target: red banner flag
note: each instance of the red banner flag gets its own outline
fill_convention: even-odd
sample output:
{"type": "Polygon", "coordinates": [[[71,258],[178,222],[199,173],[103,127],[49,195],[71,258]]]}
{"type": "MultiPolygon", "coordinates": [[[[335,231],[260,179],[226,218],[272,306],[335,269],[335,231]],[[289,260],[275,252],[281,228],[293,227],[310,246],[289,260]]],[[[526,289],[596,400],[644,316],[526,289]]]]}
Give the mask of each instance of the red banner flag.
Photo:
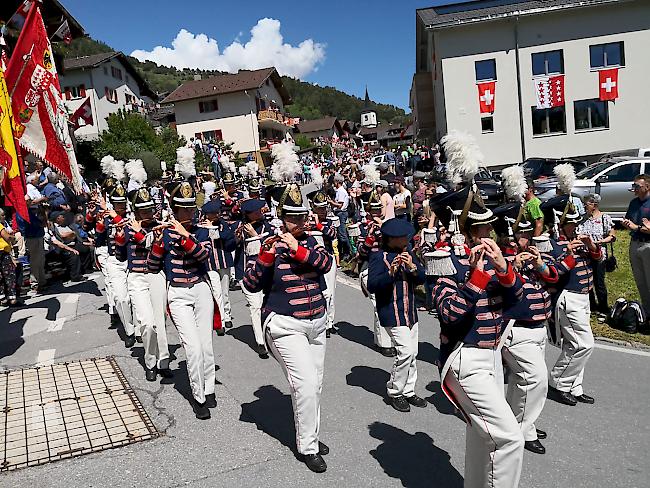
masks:
{"type": "Polygon", "coordinates": [[[533,80],[534,84],[537,101],[537,108],[540,109],[557,107],[565,105],[564,90],[564,75],[558,75],[549,77],[536,78],[533,80]]]}
{"type": "Polygon", "coordinates": [[[601,101],[605,101],[616,100],[618,97],[618,90],[619,86],[618,79],[618,68],[613,68],[609,69],[604,69],[599,71],[599,97],[601,101]]]}
{"type": "Polygon", "coordinates": [[[6,76],[14,117],[16,136],[21,147],[57,170],[63,178],[73,183],[76,190],[80,191],[80,180],[75,153],[69,131],[67,112],[61,95],[60,86],[51,48],[38,2],[33,2],[7,67],[6,76]]]}
{"type": "Polygon", "coordinates": [[[495,93],[496,81],[491,81],[489,82],[481,83],[477,84],[478,90],[480,110],[480,114],[489,113],[494,113],[495,103],[495,93]]]}
{"type": "Polygon", "coordinates": [[[74,113],[71,118],[71,120],[74,126],[75,130],[82,126],[81,121],[83,121],[83,126],[88,125],[94,125],[90,97],[88,97],[79,107],[74,113]]]}

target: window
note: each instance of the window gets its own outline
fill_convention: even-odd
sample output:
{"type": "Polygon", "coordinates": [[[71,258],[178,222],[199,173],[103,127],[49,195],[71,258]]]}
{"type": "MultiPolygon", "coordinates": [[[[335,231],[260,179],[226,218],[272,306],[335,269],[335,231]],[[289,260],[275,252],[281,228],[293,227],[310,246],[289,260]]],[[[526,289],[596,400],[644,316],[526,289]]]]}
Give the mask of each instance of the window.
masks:
{"type": "Polygon", "coordinates": [[[532,107],[532,118],[533,134],[536,135],[562,133],[566,133],[565,107],[557,107],[545,109],[537,109],[536,107],[532,107]]]}
{"type": "Polygon", "coordinates": [[[640,174],[641,167],[641,163],[633,163],[629,164],[625,164],[618,166],[603,174],[603,176],[607,176],[607,182],[631,182],[634,178],[640,174]]]}
{"type": "Polygon", "coordinates": [[[108,73],[108,69],[105,65],[103,68],[104,75],[106,75],[107,77],[108,73]]]}
{"type": "Polygon", "coordinates": [[[123,79],[122,74],[122,70],[113,66],[111,66],[111,73],[114,78],[122,80],[123,79]]]}
{"type": "Polygon", "coordinates": [[[561,74],[564,73],[563,58],[563,50],[556,50],[554,51],[550,51],[532,54],[532,71],[534,76],[541,75],[561,74]]]}
{"type": "Polygon", "coordinates": [[[497,79],[496,72],[496,63],[494,59],[488,59],[490,60],[476,61],[475,64],[476,81],[489,81],[497,79]]]}
{"type": "Polygon", "coordinates": [[[68,100],[74,99],[85,98],[86,96],[85,86],[86,85],[82,84],[77,86],[66,87],[64,88],[65,98],[68,100]]]}
{"type": "Polygon", "coordinates": [[[621,66],[625,66],[624,57],[624,42],[614,42],[616,43],[611,43],[595,45],[590,46],[590,64],[592,69],[621,66]]]}
{"type": "Polygon", "coordinates": [[[590,100],[574,101],[574,109],[575,127],[576,131],[598,128],[609,128],[608,111],[608,106],[606,102],[596,99],[590,100]]]}
{"type": "Polygon", "coordinates": [[[220,130],[215,130],[211,131],[206,131],[202,133],[202,137],[201,138],[205,141],[221,141],[223,140],[222,131],[220,130]]]}
{"type": "Polygon", "coordinates": [[[112,103],[118,103],[118,98],[117,91],[108,87],[105,87],[105,96],[108,101],[112,103]]]}
{"type": "Polygon", "coordinates": [[[199,102],[199,112],[202,113],[213,112],[218,110],[218,104],[216,99],[212,100],[199,102]]]}
{"type": "Polygon", "coordinates": [[[492,115],[487,117],[482,117],[481,120],[482,133],[490,133],[494,132],[494,124],[492,115]]]}

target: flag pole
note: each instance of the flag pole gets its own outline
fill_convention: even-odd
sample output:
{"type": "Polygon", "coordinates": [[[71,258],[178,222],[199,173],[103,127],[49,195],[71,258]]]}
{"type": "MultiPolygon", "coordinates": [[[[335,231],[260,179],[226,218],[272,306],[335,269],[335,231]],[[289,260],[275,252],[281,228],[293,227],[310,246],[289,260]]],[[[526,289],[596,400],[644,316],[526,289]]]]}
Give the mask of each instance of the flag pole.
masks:
{"type": "Polygon", "coordinates": [[[23,65],[22,65],[18,75],[16,81],[9,94],[10,98],[10,100],[14,100],[13,99],[14,94],[19,82],[20,82],[28,63],[31,59],[32,55],[31,54],[33,50],[34,46],[33,44],[29,54],[23,56],[23,65]]]}

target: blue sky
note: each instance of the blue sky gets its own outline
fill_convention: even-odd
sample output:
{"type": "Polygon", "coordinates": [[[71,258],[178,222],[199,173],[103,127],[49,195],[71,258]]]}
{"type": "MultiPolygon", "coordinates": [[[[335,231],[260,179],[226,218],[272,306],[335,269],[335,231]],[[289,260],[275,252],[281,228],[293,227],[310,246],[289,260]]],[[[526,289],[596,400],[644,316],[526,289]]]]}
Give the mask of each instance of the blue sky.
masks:
{"type": "Polygon", "coordinates": [[[371,98],[378,102],[394,104],[408,110],[408,94],[415,63],[415,9],[449,2],[444,1],[386,0],[354,2],[337,0],[312,2],[191,0],[183,2],[167,0],[115,0],[100,2],[84,0],[62,0],[65,7],[79,20],[90,35],[128,54],[139,49],[138,57],[164,61],[169,64],[184,62],[199,67],[236,70],[241,67],[253,67],[274,55],[284,72],[318,84],[333,86],[346,92],[362,97],[367,83],[371,98]],[[259,22],[263,18],[276,19],[280,24],[269,21],[259,22]],[[225,49],[234,42],[242,44],[225,49]],[[157,46],[170,48],[153,50],[157,46]],[[177,47],[171,50],[174,39],[177,47]],[[250,31],[256,26],[256,35],[250,31]]]}

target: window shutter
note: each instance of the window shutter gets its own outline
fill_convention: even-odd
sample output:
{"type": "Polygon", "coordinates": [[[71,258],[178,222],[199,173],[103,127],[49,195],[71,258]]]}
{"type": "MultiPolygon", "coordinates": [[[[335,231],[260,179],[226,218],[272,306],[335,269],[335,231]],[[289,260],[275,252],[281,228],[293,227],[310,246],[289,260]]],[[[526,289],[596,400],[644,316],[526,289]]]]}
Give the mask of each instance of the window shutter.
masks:
{"type": "Polygon", "coordinates": [[[83,84],[82,83],[79,87],[79,94],[81,98],[85,98],[86,96],[85,85],[83,84]]]}
{"type": "Polygon", "coordinates": [[[213,107],[214,111],[218,111],[218,101],[216,98],[213,102],[213,107]]]}
{"type": "Polygon", "coordinates": [[[215,138],[217,141],[221,141],[223,140],[222,131],[220,130],[215,130],[215,138]]]}
{"type": "Polygon", "coordinates": [[[105,96],[107,100],[110,100],[109,93],[109,88],[107,87],[105,87],[105,96]]]}
{"type": "Polygon", "coordinates": [[[204,112],[204,107],[203,102],[199,102],[199,112],[202,113],[204,112]]]}
{"type": "Polygon", "coordinates": [[[65,90],[65,96],[66,100],[71,100],[72,96],[71,97],[71,92],[70,87],[65,87],[64,92],[65,90]]]}

